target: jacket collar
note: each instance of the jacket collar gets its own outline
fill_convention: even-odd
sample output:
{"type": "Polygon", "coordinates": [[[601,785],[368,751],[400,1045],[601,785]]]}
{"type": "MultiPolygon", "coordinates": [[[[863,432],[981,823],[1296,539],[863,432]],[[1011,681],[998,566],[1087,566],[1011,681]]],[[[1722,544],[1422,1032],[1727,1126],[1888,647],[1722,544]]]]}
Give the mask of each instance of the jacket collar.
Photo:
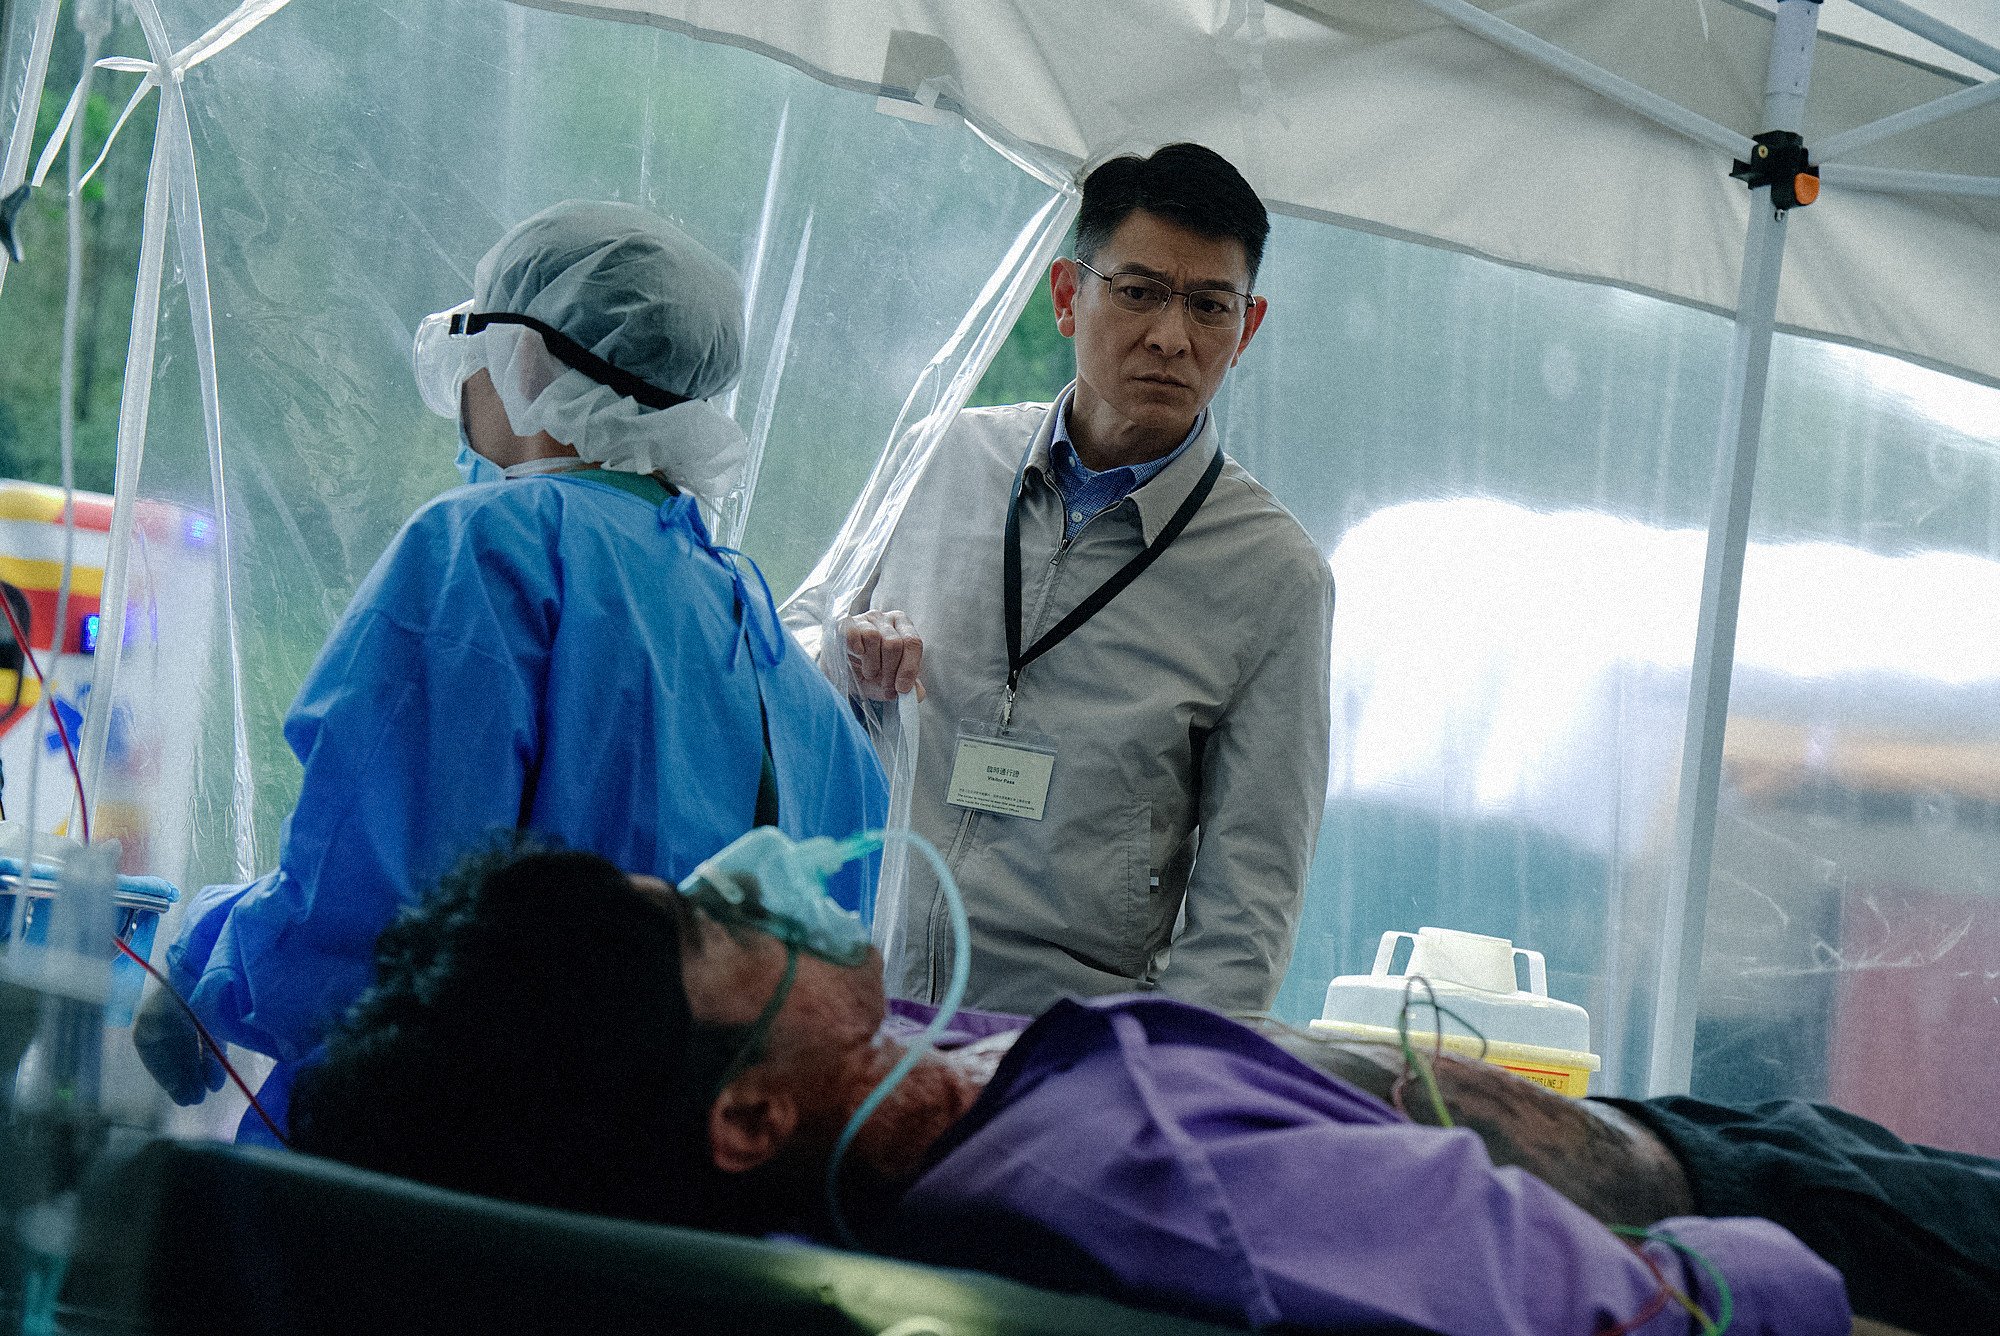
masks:
{"type": "MultiPolygon", "coordinates": [[[[1130,494],[1139,511],[1143,541],[1150,545],[1194,489],[1221,446],[1213,412],[1205,411],[1202,427],[1192,444],[1165,468],[1130,494]]],[[[1047,409],[1029,448],[1023,471],[1038,473],[1040,482],[1053,487],[1051,449],[1057,418],[1056,408],[1072,396],[1076,384],[1073,380],[1047,409]]]]}

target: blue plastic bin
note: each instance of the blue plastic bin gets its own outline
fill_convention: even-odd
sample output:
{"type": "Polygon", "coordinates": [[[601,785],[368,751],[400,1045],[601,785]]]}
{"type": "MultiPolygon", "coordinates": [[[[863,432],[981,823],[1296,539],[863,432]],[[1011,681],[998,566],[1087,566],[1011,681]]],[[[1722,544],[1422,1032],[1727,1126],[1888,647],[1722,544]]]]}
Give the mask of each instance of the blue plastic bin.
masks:
{"type": "MultiPolygon", "coordinates": [[[[177,888],[161,878],[120,875],[114,898],[117,934],[137,955],[149,960],[161,915],[180,898],[177,888]]],[[[112,963],[111,986],[104,1017],[108,1025],[130,1025],[147,976],[139,966],[108,942],[104,945],[112,963]]],[[[59,873],[49,865],[37,864],[27,889],[27,910],[22,939],[31,944],[45,943],[59,873]]],[[[19,881],[20,861],[0,856],[0,944],[11,936],[16,885],[19,881]]]]}

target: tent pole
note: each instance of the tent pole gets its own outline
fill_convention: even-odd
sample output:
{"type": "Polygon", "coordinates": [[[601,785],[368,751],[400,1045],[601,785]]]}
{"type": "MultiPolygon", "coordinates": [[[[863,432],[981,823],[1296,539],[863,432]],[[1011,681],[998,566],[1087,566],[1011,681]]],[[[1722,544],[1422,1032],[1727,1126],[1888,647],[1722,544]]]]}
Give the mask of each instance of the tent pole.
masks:
{"type": "MultiPolygon", "coordinates": [[[[1734,646],[1754,480],[1786,232],[1785,216],[1771,206],[1769,186],[1753,189],[1730,367],[1720,422],[1700,613],[1682,755],[1676,823],[1675,877],[1664,912],[1647,1081],[1648,1094],[1684,1093],[1690,1087],[1706,918],[1734,646]]],[[[1820,0],[1780,0],[1768,66],[1764,121],[1767,129],[1798,132],[1802,126],[1820,0]]]]}
{"type": "Polygon", "coordinates": [[[1899,0],[1852,0],[1857,6],[1962,58],[1995,73],[2000,73],[2000,49],[1965,34],[1899,0]]]}
{"type": "Polygon", "coordinates": [[[1816,145],[1813,154],[1815,162],[1823,165],[1848,155],[1854,150],[1921,126],[1975,109],[2000,99],[2000,77],[1881,119],[1844,131],[1816,145]]]}
{"type": "Polygon", "coordinates": [[[1738,156],[1747,157],[1754,147],[1746,137],[1670,100],[1611,73],[1484,10],[1466,0],[1416,0],[1421,4],[1502,48],[1545,67],[1685,137],[1738,156]]]}
{"type": "Polygon", "coordinates": [[[1979,197],[2000,198],[2000,177],[1982,177],[1835,163],[1822,166],[1821,173],[1822,184],[1854,189],[1896,193],[1932,193],[1979,197]]]}

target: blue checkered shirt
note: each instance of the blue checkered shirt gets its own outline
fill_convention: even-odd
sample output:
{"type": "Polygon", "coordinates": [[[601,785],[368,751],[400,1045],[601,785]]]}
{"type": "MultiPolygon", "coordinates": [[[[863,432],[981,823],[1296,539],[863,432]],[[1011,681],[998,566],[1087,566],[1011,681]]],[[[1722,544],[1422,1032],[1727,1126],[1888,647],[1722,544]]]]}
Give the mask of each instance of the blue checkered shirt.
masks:
{"type": "Polygon", "coordinates": [[[1055,405],[1056,422],[1049,450],[1053,480],[1064,501],[1064,542],[1072,541],[1080,529],[1097,515],[1114,506],[1159,473],[1183,453],[1199,434],[1205,419],[1205,410],[1196,420],[1188,436],[1170,453],[1152,461],[1094,472],[1082,463],[1067,430],[1071,396],[1067,394],[1055,405]]]}

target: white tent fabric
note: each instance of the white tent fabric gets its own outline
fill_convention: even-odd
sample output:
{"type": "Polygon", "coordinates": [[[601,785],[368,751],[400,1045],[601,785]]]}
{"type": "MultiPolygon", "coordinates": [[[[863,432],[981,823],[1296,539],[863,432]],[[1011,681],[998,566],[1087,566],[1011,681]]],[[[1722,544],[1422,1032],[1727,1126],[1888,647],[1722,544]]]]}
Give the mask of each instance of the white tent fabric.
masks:
{"type": "MultiPolygon", "coordinates": [[[[1835,4],[1822,16],[1822,32],[1926,63],[1977,81],[1988,76],[1984,67],[1945,50],[1877,15],[1850,4],[1835,4]]],[[[1924,15],[1986,46],[2000,47],[2000,9],[1985,0],[1926,0],[1918,7],[1924,15]]]]}
{"type": "MultiPolygon", "coordinates": [[[[1734,311],[1749,199],[1722,152],[1682,137],[1481,38],[1413,0],[1262,0],[966,5],[934,0],[829,0],[811,5],[667,0],[520,0],[562,10],[657,23],[772,54],[832,83],[953,107],[989,130],[1081,161],[1182,138],[1207,143],[1235,161],[1265,198],[1289,211],[1461,248],[1511,264],[1610,283],[1723,312],[1734,311]]],[[[2000,384],[2000,199],[1889,195],[1828,184],[1817,206],[1798,211],[1779,303],[1779,328],[1879,349],[2000,384]]],[[[1483,0],[1482,9],[1747,137],[1759,133],[1771,17],[1745,0],[1483,0]]],[[[1964,89],[1968,78],[1845,41],[1820,40],[1806,129],[1807,143],[1964,89]]],[[[2000,102],[1909,132],[1868,148],[1858,163],[1981,177],[2000,177],[2000,102]]]]}

